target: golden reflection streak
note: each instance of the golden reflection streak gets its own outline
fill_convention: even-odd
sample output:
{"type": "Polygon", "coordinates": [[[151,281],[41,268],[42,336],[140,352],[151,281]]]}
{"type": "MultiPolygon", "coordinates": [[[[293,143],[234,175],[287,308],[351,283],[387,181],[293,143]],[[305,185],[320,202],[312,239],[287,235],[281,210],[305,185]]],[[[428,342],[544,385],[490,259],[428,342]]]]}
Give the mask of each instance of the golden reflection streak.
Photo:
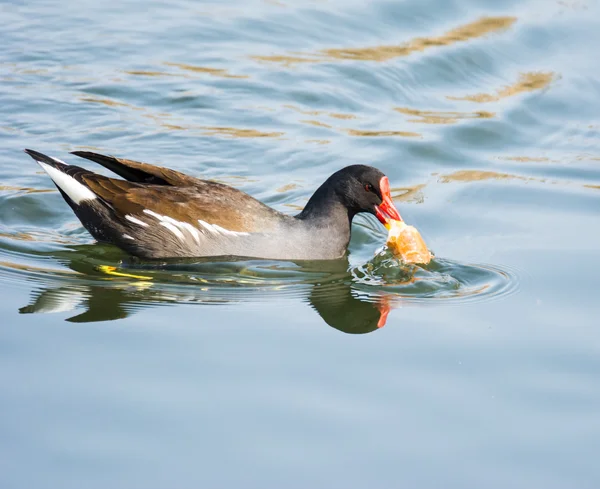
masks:
{"type": "Polygon", "coordinates": [[[250,58],[260,61],[270,62],[274,63],[278,63],[284,66],[291,66],[295,64],[302,63],[315,63],[324,62],[326,59],[313,58],[309,58],[296,56],[282,55],[255,55],[250,58]]]}
{"type": "Polygon", "coordinates": [[[111,99],[85,96],[80,98],[82,101],[101,104],[109,106],[124,107],[140,113],[143,117],[151,120],[158,125],[167,130],[180,131],[188,131],[195,130],[202,131],[210,135],[214,135],[218,134],[232,137],[245,138],[255,138],[278,137],[282,136],[284,132],[263,132],[253,129],[242,129],[230,127],[212,127],[176,124],[175,117],[169,113],[161,113],[153,114],[144,108],[125,103],[115,101],[111,99]]]}
{"type": "Polygon", "coordinates": [[[219,178],[211,178],[210,180],[215,182],[220,183],[234,187],[238,187],[241,185],[248,183],[255,183],[261,181],[250,177],[235,175],[227,175],[219,178]]]}
{"type": "Polygon", "coordinates": [[[436,124],[452,124],[464,119],[474,119],[493,118],[496,114],[493,112],[484,111],[466,112],[453,111],[443,112],[405,108],[394,108],[394,110],[403,114],[419,117],[419,119],[408,119],[408,122],[436,124]]]}
{"type": "MultiPolygon", "coordinates": [[[[75,145],[73,149],[76,149],[82,151],[90,151],[100,153],[104,151],[104,148],[90,145],[75,145]]],[[[66,146],[64,151],[70,151],[72,148],[70,146],[66,146]]]]}
{"type": "MultiPolygon", "coordinates": [[[[548,183],[554,185],[561,185],[570,186],[575,185],[579,187],[580,185],[573,182],[560,180],[556,181],[549,181],[545,178],[526,177],[518,175],[479,170],[461,170],[448,175],[443,175],[438,178],[438,182],[443,183],[461,182],[461,183],[482,181],[489,180],[518,180],[528,182],[548,183]]],[[[580,187],[600,190],[600,185],[584,184],[580,187]]]]}
{"type": "Polygon", "coordinates": [[[283,206],[290,208],[296,211],[302,211],[304,207],[296,204],[285,203],[283,206]]]}
{"type": "Polygon", "coordinates": [[[212,76],[224,78],[244,79],[251,78],[247,75],[235,75],[228,72],[228,70],[208,67],[198,66],[188,64],[171,62],[164,62],[165,65],[175,67],[187,71],[198,73],[207,74],[212,76]]]}
{"type": "Polygon", "coordinates": [[[126,103],[120,102],[110,99],[106,98],[92,97],[83,96],[79,99],[84,102],[95,103],[101,104],[114,107],[125,107],[140,111],[144,109],[139,108],[126,103]]]}
{"type": "Polygon", "coordinates": [[[404,45],[396,46],[382,46],[370,48],[344,49],[330,49],[324,51],[325,55],[335,59],[349,59],[371,61],[385,61],[402,56],[406,56],[414,52],[423,51],[428,48],[454,44],[458,42],[463,42],[474,38],[481,37],[489,33],[507,29],[516,21],[516,17],[485,17],[476,21],[454,29],[439,37],[423,38],[417,38],[404,45]]]}
{"type": "MultiPolygon", "coordinates": [[[[574,182],[568,181],[549,181],[545,178],[538,178],[484,170],[461,170],[450,174],[441,176],[437,173],[432,173],[431,176],[439,176],[437,182],[443,184],[456,182],[463,183],[491,180],[516,180],[528,182],[533,182],[553,184],[559,184],[569,186],[573,185],[580,186],[574,182]]],[[[421,203],[425,200],[422,191],[427,185],[425,183],[407,187],[399,187],[391,189],[392,197],[394,201],[404,202],[421,203]]],[[[590,184],[584,184],[580,187],[592,189],[600,190],[600,185],[590,184]]]]}
{"type": "Polygon", "coordinates": [[[263,132],[253,129],[245,129],[230,127],[204,127],[205,133],[209,135],[221,135],[240,138],[258,138],[279,137],[283,135],[283,132],[263,132]]]}
{"type": "Polygon", "coordinates": [[[392,188],[391,191],[392,195],[392,199],[401,202],[424,203],[424,196],[422,190],[427,184],[418,184],[418,185],[407,187],[392,188]]]}
{"type": "Polygon", "coordinates": [[[344,130],[351,136],[368,137],[387,137],[391,136],[408,137],[416,137],[420,138],[423,136],[421,134],[413,132],[399,131],[385,131],[365,130],[348,129],[344,130]]]}
{"type": "Polygon", "coordinates": [[[551,72],[527,72],[521,74],[515,83],[498,90],[496,94],[487,94],[483,93],[465,96],[461,97],[447,96],[448,100],[469,101],[480,103],[486,103],[498,101],[503,98],[514,96],[520,93],[529,92],[542,89],[548,86],[555,78],[555,74],[551,72]]]}
{"type": "Polygon", "coordinates": [[[163,76],[177,76],[177,75],[170,73],[156,71],[144,70],[124,70],[124,73],[131,75],[140,76],[158,77],[163,76]]]}
{"type": "Polygon", "coordinates": [[[294,183],[288,183],[290,184],[283,185],[283,186],[276,189],[275,191],[279,193],[282,193],[299,188],[300,186],[294,183]]]}
{"type": "Polygon", "coordinates": [[[509,157],[498,157],[498,159],[511,161],[524,162],[558,162],[558,160],[552,160],[546,157],[538,157],[516,156],[511,156],[509,157]]]}
{"type": "Polygon", "coordinates": [[[323,113],[323,111],[313,110],[305,110],[290,104],[286,104],[282,107],[293,110],[302,114],[308,115],[315,116],[319,115],[323,113]]]}
{"type": "Polygon", "coordinates": [[[0,192],[5,191],[12,191],[28,193],[40,193],[55,192],[55,189],[39,189],[27,187],[22,187],[7,185],[0,185],[0,192]]]}
{"type": "Polygon", "coordinates": [[[496,180],[516,179],[525,181],[532,179],[521,176],[490,171],[476,170],[461,170],[451,174],[440,176],[438,181],[442,183],[459,182],[471,182],[495,179],[496,180]]]}
{"type": "Polygon", "coordinates": [[[353,60],[382,62],[399,57],[407,56],[413,53],[423,51],[429,48],[449,45],[484,36],[490,33],[502,31],[508,29],[517,19],[513,17],[484,17],[465,25],[456,28],[436,37],[416,38],[406,43],[398,45],[388,45],[360,48],[335,48],[325,49],[313,54],[309,54],[305,56],[278,55],[268,56],[252,56],[256,60],[283,64],[289,66],[298,63],[314,63],[339,60],[353,60]]]}
{"type": "Polygon", "coordinates": [[[328,124],[315,120],[301,120],[298,122],[304,123],[315,126],[319,127],[328,128],[332,128],[332,126],[328,124]]]}
{"type": "Polygon", "coordinates": [[[323,115],[334,118],[339,119],[355,119],[358,117],[352,114],[340,113],[329,112],[320,110],[305,110],[300,108],[293,105],[286,104],[282,107],[290,109],[305,115],[316,116],[323,115]]]}
{"type": "Polygon", "coordinates": [[[171,130],[182,131],[186,131],[192,128],[189,127],[186,127],[174,124],[164,123],[160,123],[161,126],[167,129],[171,130]]]}
{"type": "Polygon", "coordinates": [[[351,119],[355,119],[358,117],[357,116],[352,114],[336,113],[326,113],[327,116],[338,119],[347,119],[345,120],[351,119]]]}
{"type": "Polygon", "coordinates": [[[330,140],[322,139],[324,140],[314,139],[309,139],[304,141],[307,143],[310,143],[322,145],[329,144],[332,142],[330,140]]]}

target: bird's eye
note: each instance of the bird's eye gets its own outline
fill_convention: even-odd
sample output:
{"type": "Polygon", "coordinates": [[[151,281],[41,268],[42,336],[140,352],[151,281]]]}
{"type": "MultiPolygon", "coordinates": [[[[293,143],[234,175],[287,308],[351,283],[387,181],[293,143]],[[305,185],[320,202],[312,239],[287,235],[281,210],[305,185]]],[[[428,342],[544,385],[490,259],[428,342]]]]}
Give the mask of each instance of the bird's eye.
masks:
{"type": "Polygon", "coordinates": [[[368,183],[364,185],[364,187],[367,192],[372,192],[374,189],[372,185],[368,183]]]}

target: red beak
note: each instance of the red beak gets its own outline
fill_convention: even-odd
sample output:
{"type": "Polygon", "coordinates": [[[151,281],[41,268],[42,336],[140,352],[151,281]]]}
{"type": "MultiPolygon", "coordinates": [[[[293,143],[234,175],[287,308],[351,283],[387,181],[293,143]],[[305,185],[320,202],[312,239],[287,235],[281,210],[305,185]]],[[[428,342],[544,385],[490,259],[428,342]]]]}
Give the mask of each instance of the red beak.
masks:
{"type": "Polygon", "coordinates": [[[380,179],[380,189],[382,197],[382,202],[379,206],[375,206],[376,216],[382,224],[387,225],[390,220],[402,221],[402,219],[392,200],[390,190],[389,182],[388,178],[385,176],[380,179]]]}

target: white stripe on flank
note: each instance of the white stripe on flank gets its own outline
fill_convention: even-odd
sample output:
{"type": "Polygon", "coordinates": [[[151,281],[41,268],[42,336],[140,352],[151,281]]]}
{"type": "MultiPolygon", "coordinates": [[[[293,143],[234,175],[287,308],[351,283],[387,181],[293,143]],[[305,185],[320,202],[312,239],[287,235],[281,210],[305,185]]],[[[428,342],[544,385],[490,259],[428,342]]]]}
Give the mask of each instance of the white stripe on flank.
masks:
{"type": "Polygon", "coordinates": [[[183,242],[185,242],[185,237],[181,231],[174,225],[169,222],[163,220],[158,223],[168,229],[172,232],[183,242]]]}
{"type": "Polygon", "coordinates": [[[83,185],[67,174],[45,163],[36,160],[38,164],[42,167],[54,182],[75,204],[79,204],[83,201],[88,200],[96,200],[96,195],[91,190],[83,185]]]}
{"type": "Polygon", "coordinates": [[[236,236],[244,236],[249,234],[250,233],[244,232],[232,231],[215,224],[211,225],[214,227],[216,231],[227,235],[236,236]]]}
{"type": "Polygon", "coordinates": [[[198,219],[198,223],[205,229],[213,234],[217,234],[216,230],[214,229],[212,225],[202,220],[198,219]]]}
{"type": "Polygon", "coordinates": [[[162,220],[163,216],[152,211],[147,209],[144,209],[143,212],[159,220],[162,220]]]}
{"type": "Polygon", "coordinates": [[[148,227],[148,225],[146,222],[142,221],[131,215],[127,215],[126,214],[125,219],[131,222],[139,225],[144,227],[148,227]]]}
{"type": "Polygon", "coordinates": [[[161,218],[164,221],[168,222],[173,225],[175,226],[179,226],[183,223],[181,222],[176,220],[166,215],[162,215],[161,218]]]}
{"type": "Polygon", "coordinates": [[[194,227],[190,224],[186,222],[179,222],[179,227],[182,227],[188,231],[193,237],[195,241],[199,244],[200,244],[200,233],[198,229],[194,227]]]}
{"type": "Polygon", "coordinates": [[[210,232],[214,234],[221,234],[231,236],[245,236],[250,233],[244,232],[232,231],[215,224],[210,224],[202,220],[198,219],[198,223],[204,228],[210,232]]]}
{"type": "Polygon", "coordinates": [[[123,234],[123,236],[122,234],[123,238],[131,240],[133,240],[135,239],[131,236],[127,234],[123,234]]]}
{"type": "Polygon", "coordinates": [[[190,233],[197,243],[200,243],[200,234],[198,229],[193,227],[192,225],[186,222],[178,221],[168,216],[162,216],[163,221],[165,221],[183,230],[187,230],[190,233]]]}
{"type": "MultiPolygon", "coordinates": [[[[159,214],[148,209],[143,209],[144,213],[157,219],[161,225],[173,232],[179,239],[183,241],[185,240],[185,236],[181,231],[187,231],[199,245],[202,237],[200,231],[201,230],[188,223],[176,220],[168,216],[159,214]]],[[[250,234],[246,232],[240,232],[228,230],[216,224],[211,224],[199,219],[198,222],[202,229],[202,230],[207,231],[214,236],[220,235],[229,236],[244,236],[250,234]]],[[[136,219],[129,215],[125,217],[133,222],[139,221],[136,219]]],[[[149,224],[145,223],[143,224],[146,226],[149,224]]]]}

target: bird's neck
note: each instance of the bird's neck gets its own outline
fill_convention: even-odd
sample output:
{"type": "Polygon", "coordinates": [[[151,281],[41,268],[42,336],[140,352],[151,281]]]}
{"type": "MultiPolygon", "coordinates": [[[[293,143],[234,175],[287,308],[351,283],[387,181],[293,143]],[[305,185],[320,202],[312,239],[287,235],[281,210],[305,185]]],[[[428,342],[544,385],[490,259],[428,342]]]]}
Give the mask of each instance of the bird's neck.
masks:
{"type": "Polygon", "coordinates": [[[340,200],[334,189],[325,182],[322,186],[317,189],[308,202],[300,214],[296,216],[297,219],[322,225],[333,225],[345,227],[349,229],[353,216],[340,200]]]}
{"type": "Polygon", "coordinates": [[[353,217],[332,188],[324,183],[311,197],[302,212],[295,217],[303,233],[309,236],[312,245],[329,250],[328,256],[343,256],[351,239],[351,222],[353,217]]]}

